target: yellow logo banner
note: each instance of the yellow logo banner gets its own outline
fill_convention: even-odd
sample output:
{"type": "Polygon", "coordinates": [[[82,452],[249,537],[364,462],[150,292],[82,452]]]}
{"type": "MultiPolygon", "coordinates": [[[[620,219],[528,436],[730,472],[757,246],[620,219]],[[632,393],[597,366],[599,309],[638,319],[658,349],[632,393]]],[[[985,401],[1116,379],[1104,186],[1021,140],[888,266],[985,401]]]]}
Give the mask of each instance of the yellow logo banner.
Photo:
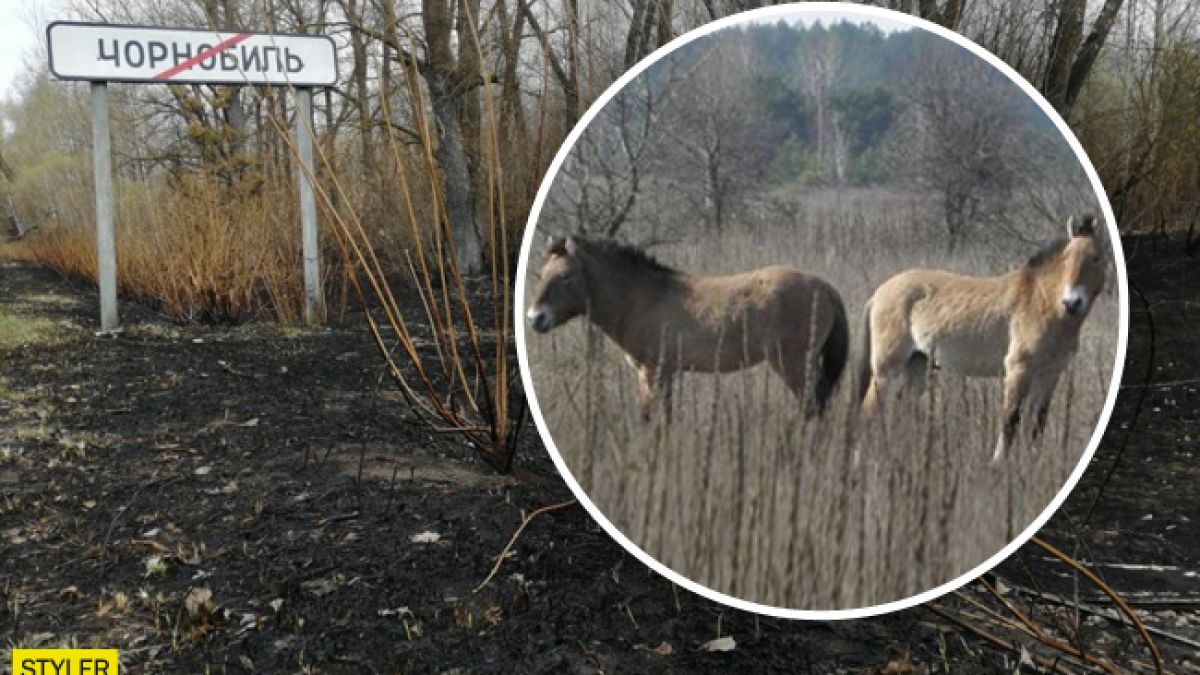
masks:
{"type": "Polygon", "coordinates": [[[14,649],[12,653],[12,672],[16,675],[119,675],[118,649],[14,649]]]}

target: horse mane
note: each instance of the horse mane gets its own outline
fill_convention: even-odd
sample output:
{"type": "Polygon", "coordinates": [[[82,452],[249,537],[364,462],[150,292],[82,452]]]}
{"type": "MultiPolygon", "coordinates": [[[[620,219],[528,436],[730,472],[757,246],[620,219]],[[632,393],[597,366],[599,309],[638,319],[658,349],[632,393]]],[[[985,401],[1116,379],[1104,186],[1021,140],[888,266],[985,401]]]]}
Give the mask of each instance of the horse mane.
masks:
{"type": "Polygon", "coordinates": [[[584,244],[585,248],[590,252],[637,269],[659,273],[676,274],[676,270],[662,263],[642,249],[636,246],[619,242],[611,239],[590,239],[576,236],[576,241],[584,244]]]}
{"type": "Polygon", "coordinates": [[[1059,237],[1044,245],[1025,262],[1025,269],[1034,270],[1043,266],[1049,261],[1060,255],[1070,241],[1065,237],[1059,237]]]}

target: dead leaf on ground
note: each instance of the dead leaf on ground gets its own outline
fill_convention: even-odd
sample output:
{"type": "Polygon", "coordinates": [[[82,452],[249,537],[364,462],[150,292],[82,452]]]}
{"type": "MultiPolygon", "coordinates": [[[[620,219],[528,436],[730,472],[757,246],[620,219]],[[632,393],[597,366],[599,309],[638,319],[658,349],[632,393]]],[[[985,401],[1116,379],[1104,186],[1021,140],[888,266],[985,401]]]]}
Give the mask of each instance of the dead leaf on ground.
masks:
{"type": "Polygon", "coordinates": [[[634,649],[640,651],[644,651],[653,653],[659,656],[669,656],[675,653],[674,647],[670,643],[663,641],[656,647],[652,648],[645,644],[641,644],[635,645],[634,649]]]}
{"type": "Polygon", "coordinates": [[[316,597],[320,597],[328,594],[336,590],[337,584],[332,580],[326,578],[307,581],[301,583],[301,588],[306,592],[316,597]]]}
{"type": "Polygon", "coordinates": [[[188,593],[184,600],[184,606],[189,615],[194,616],[203,616],[211,614],[216,607],[212,600],[212,589],[205,587],[194,587],[188,593]]]}
{"type": "Polygon", "coordinates": [[[198,545],[193,544],[189,549],[181,545],[176,547],[175,558],[182,563],[191,566],[199,565],[201,561],[200,551],[198,545]]]}
{"type": "Polygon", "coordinates": [[[880,675],[915,675],[924,671],[917,663],[913,661],[907,652],[902,657],[891,661],[884,666],[879,671],[880,675]]]}
{"type": "Polygon", "coordinates": [[[218,488],[205,489],[203,493],[214,496],[221,495],[230,495],[238,491],[239,486],[236,480],[233,480],[218,488]]]}
{"type": "Polygon", "coordinates": [[[736,642],[732,636],[726,636],[709,641],[701,646],[701,650],[713,652],[718,651],[732,651],[736,649],[736,642]]]}
{"type": "Polygon", "coordinates": [[[97,615],[102,617],[112,613],[119,613],[123,612],[128,608],[129,602],[128,596],[123,592],[118,591],[106,599],[101,602],[97,610],[97,615]]]}

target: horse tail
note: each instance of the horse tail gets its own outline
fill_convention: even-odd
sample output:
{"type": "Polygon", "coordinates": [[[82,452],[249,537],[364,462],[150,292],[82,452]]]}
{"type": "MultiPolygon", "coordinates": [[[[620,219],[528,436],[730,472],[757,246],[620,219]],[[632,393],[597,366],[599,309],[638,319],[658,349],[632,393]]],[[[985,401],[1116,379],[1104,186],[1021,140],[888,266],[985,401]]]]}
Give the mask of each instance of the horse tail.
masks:
{"type": "Polygon", "coordinates": [[[831,297],[834,302],[834,310],[833,323],[822,346],[821,377],[816,393],[818,404],[822,410],[842,375],[848,359],[850,338],[849,327],[843,302],[835,291],[831,291],[831,297]]]}
{"type": "Polygon", "coordinates": [[[862,318],[862,329],[860,333],[860,348],[858,372],[858,400],[860,404],[866,397],[870,384],[872,376],[871,366],[872,334],[870,315],[871,313],[872,301],[868,300],[864,308],[862,318]]]}

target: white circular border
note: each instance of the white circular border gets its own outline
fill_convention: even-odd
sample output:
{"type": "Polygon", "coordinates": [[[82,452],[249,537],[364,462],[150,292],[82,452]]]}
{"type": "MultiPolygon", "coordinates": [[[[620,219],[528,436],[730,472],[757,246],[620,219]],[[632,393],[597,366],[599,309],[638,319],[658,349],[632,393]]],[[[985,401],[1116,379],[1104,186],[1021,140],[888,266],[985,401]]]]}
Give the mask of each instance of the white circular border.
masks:
{"type": "Polygon", "coordinates": [[[1062,504],[1090,463],[1109,422],[1119,389],[1127,347],[1129,312],[1127,277],[1123,252],[1112,209],[1095,168],[1065,121],[1033,86],[1000,59],[972,41],[937,24],[902,13],[881,8],[834,2],[808,2],[758,9],[729,16],[686,33],[651,54],[621,76],[589,108],[559,148],[541,184],[527,222],[517,269],[514,321],[520,374],[536,427],[559,472],[582,505],[612,538],[648,567],[687,590],[733,608],[786,619],[835,620],[864,618],[905,609],[937,598],[960,587],[1004,561],[1037,532],[1062,504]],[[757,20],[801,14],[838,14],[881,19],[929,31],[960,46],[992,65],[1036,102],[1067,141],[1083,167],[1100,202],[1108,230],[1118,276],[1119,330],[1116,358],[1105,405],[1084,455],[1058,494],[1037,519],[1016,538],[989,559],[951,581],[908,598],[868,607],[838,610],[798,610],[746,601],[708,588],[668,568],[631,541],[608,520],[578,484],[553,441],[538,404],[527,358],[524,312],[528,264],[540,214],[550,188],[565,158],[592,119],[623,87],[664,56],[694,40],[725,28],[757,20]]]}

